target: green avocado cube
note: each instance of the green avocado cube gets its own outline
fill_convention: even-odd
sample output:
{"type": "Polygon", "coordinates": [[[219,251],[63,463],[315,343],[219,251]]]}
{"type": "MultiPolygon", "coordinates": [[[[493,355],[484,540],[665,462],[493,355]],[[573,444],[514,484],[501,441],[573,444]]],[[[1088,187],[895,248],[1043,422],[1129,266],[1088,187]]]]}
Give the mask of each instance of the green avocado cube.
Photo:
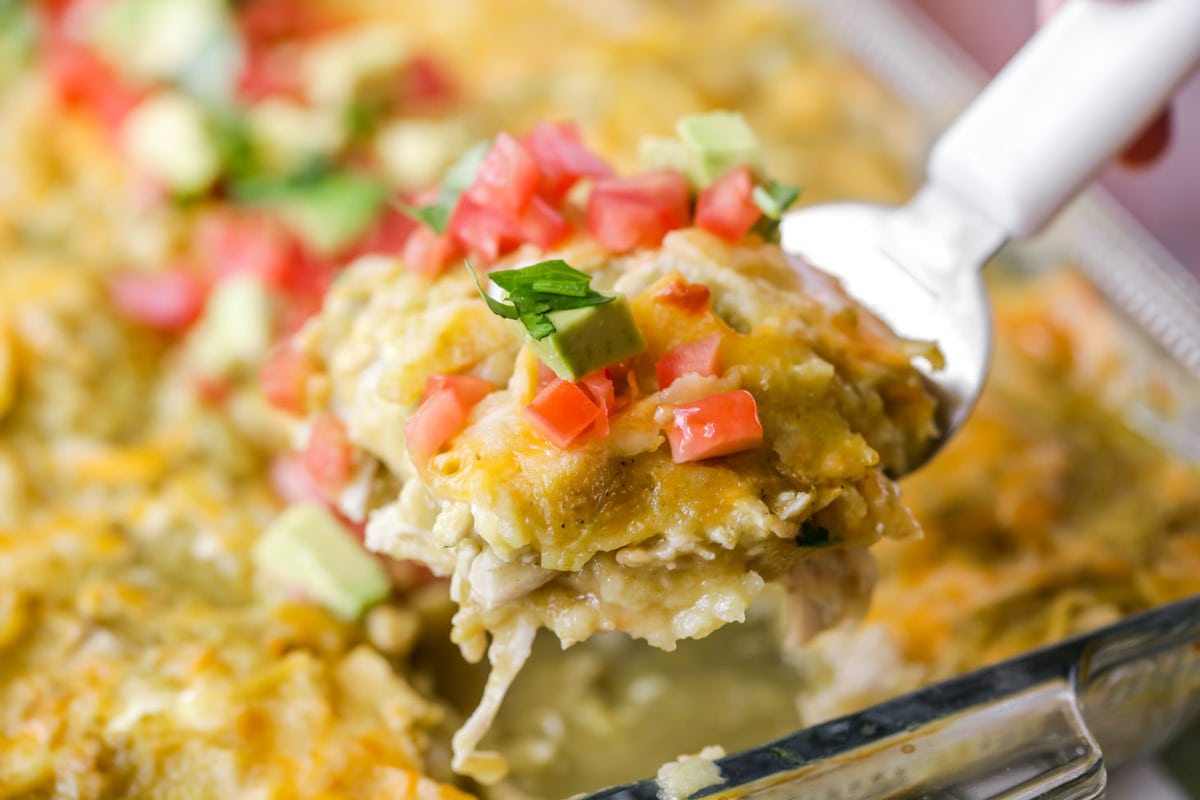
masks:
{"type": "Polygon", "coordinates": [[[261,278],[247,274],[230,276],[219,282],[210,294],[202,317],[197,326],[190,344],[193,359],[205,374],[212,376],[224,376],[258,365],[269,351],[272,342],[275,311],[270,291],[261,278]]]}
{"type": "Polygon", "coordinates": [[[268,528],[253,551],[254,563],[259,570],[280,585],[299,591],[328,608],[332,613],[345,620],[356,620],[367,608],[385,598],[390,591],[390,583],[384,569],[376,559],[365,551],[343,524],[321,505],[311,502],[290,506],[268,528]]]}
{"type": "Polygon", "coordinates": [[[689,151],[689,177],[700,187],[706,186],[734,167],[744,165],[757,172],[763,170],[764,158],[761,144],[742,114],[736,112],[714,111],[682,117],[676,124],[677,133],[689,151]]]}
{"type": "Polygon", "coordinates": [[[673,137],[644,136],[639,140],[638,153],[638,163],[641,168],[646,171],[667,169],[687,174],[690,170],[691,160],[691,152],[688,146],[678,139],[673,137]]]}
{"type": "Polygon", "coordinates": [[[550,312],[547,316],[557,329],[541,340],[529,339],[528,345],[538,358],[564,380],[575,381],[596,370],[637,354],[645,349],[645,343],[625,296],[619,296],[610,302],[595,306],[550,312]]]}

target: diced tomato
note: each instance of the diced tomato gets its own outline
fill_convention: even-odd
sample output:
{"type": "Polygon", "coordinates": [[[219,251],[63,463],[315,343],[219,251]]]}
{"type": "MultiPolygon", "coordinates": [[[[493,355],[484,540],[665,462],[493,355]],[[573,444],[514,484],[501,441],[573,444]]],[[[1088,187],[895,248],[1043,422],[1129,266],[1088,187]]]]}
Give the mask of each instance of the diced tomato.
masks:
{"type": "Polygon", "coordinates": [[[605,413],[581,387],[559,378],[542,390],[524,410],[526,418],[536,429],[552,443],[561,448],[567,448],[595,423],[605,413]]]}
{"type": "Polygon", "coordinates": [[[496,388],[489,381],[469,375],[439,375],[430,376],[427,380],[421,405],[404,426],[407,447],[414,463],[423,464],[440,450],[464,425],[471,409],[496,388]]]}
{"type": "Polygon", "coordinates": [[[305,395],[305,385],[309,372],[309,365],[306,357],[287,341],[276,347],[261,368],[259,374],[259,382],[261,390],[269,403],[277,408],[296,414],[302,414],[306,412],[305,395]]]}
{"type": "Polygon", "coordinates": [[[86,46],[68,38],[60,32],[52,31],[44,39],[44,54],[47,70],[59,101],[65,106],[89,113],[110,132],[115,134],[123,120],[141,100],[142,92],[123,84],[113,67],[86,46]]]}
{"type": "Polygon", "coordinates": [[[474,183],[465,194],[467,198],[481,206],[495,210],[512,218],[519,218],[528,205],[536,190],[539,178],[538,167],[533,157],[523,144],[507,133],[501,132],[496,137],[491,148],[478,168],[474,183]]]}
{"type": "Polygon", "coordinates": [[[681,277],[676,277],[652,295],[656,301],[674,306],[690,314],[698,314],[710,307],[711,297],[711,291],[707,285],[688,282],[681,277]]]}
{"type": "Polygon", "coordinates": [[[299,256],[291,269],[285,274],[280,290],[283,301],[282,333],[288,336],[297,330],[314,314],[320,310],[325,296],[338,270],[338,265],[310,251],[298,248],[299,256]]]}
{"type": "Polygon", "coordinates": [[[326,503],[326,494],[311,475],[302,457],[288,454],[278,457],[271,462],[268,469],[268,477],[271,486],[280,499],[289,504],[308,501],[326,503]]]}
{"type": "Polygon", "coordinates": [[[435,278],[442,273],[457,250],[456,242],[447,236],[440,236],[427,226],[419,225],[408,237],[401,254],[401,259],[408,269],[431,278],[435,278]]]}
{"type": "Polygon", "coordinates": [[[452,375],[438,374],[427,377],[423,398],[427,398],[440,391],[448,391],[453,392],[466,409],[472,408],[496,388],[490,381],[470,375],[452,375]]]}
{"type": "Polygon", "coordinates": [[[451,237],[475,258],[485,263],[491,262],[518,244],[520,240],[520,232],[511,218],[495,210],[478,204],[463,196],[459,201],[451,218],[448,230],[451,237]]]}
{"type": "Polygon", "coordinates": [[[679,378],[687,374],[695,374],[711,376],[719,373],[719,353],[721,338],[720,334],[712,334],[699,340],[675,347],[656,362],[656,373],[660,390],[666,389],[679,378]]]}
{"type": "Polygon", "coordinates": [[[312,422],[307,445],[303,455],[305,467],[318,485],[327,491],[333,492],[341,488],[346,482],[349,476],[352,464],[353,452],[345,428],[339,420],[330,413],[324,412],[317,415],[312,422]]]}
{"type": "Polygon", "coordinates": [[[539,391],[547,386],[558,378],[557,374],[548,366],[544,362],[538,361],[538,387],[539,391]]]}
{"type": "Polygon", "coordinates": [[[596,405],[607,415],[612,415],[616,410],[616,400],[614,383],[609,377],[606,369],[600,369],[584,377],[577,382],[588,394],[596,405]]]}
{"type": "Polygon", "coordinates": [[[570,226],[562,214],[541,197],[535,196],[531,200],[519,222],[520,235],[523,240],[533,243],[543,250],[550,249],[561,243],[571,232],[570,226]]]}
{"type": "Polygon", "coordinates": [[[303,96],[301,77],[300,52],[296,46],[296,40],[311,36],[331,27],[330,21],[319,18],[309,4],[290,0],[246,0],[235,5],[235,13],[245,46],[245,58],[237,89],[240,97],[247,102],[254,102],[267,97],[280,96],[298,100],[303,96]]]}
{"type": "Polygon", "coordinates": [[[601,369],[586,376],[577,383],[589,396],[595,404],[599,406],[602,412],[597,418],[592,426],[591,433],[593,438],[604,438],[608,436],[610,431],[609,417],[617,412],[617,403],[613,381],[609,377],[606,369],[601,369]]]}
{"type": "Polygon", "coordinates": [[[588,439],[603,439],[609,436],[611,429],[611,424],[609,414],[601,413],[596,419],[586,433],[588,439]]]}
{"type": "Polygon", "coordinates": [[[442,110],[454,103],[458,96],[458,88],[447,66],[439,59],[431,54],[423,53],[415,56],[409,61],[406,69],[400,98],[406,113],[414,114],[442,110]]]}
{"type": "Polygon", "coordinates": [[[753,199],[754,182],[749,168],[742,166],[731,170],[703,190],[698,196],[695,221],[696,225],[727,241],[735,242],[744,237],[763,214],[753,199]]]}
{"type": "Polygon", "coordinates": [[[752,394],[743,389],[706,397],[694,402],[674,407],[674,422],[667,435],[674,463],[683,463],[732,454],[757,447],[763,440],[763,430],[758,417],[756,402],[752,394]]]}
{"type": "Polygon", "coordinates": [[[401,256],[410,237],[420,224],[409,216],[389,206],[383,209],[375,223],[354,248],[353,255],[378,254],[401,256]]]}
{"type": "Polygon", "coordinates": [[[666,169],[626,178],[608,178],[597,180],[590,194],[587,211],[588,228],[600,244],[612,252],[624,252],[640,247],[657,247],[667,232],[687,225],[689,218],[689,198],[686,180],[681,174],[666,169]]]}
{"type": "Polygon", "coordinates": [[[559,123],[541,122],[521,140],[535,159],[540,173],[538,191],[540,195],[555,203],[560,201],[581,177],[602,178],[614,174],[608,164],[584,145],[578,128],[574,123],[566,122],[559,123]]]}
{"type": "Polygon", "coordinates": [[[225,209],[208,213],[198,222],[195,243],[196,255],[206,264],[214,277],[218,279],[237,274],[248,274],[261,278],[269,284],[278,287],[286,283],[290,272],[297,268],[302,258],[298,244],[281,223],[265,214],[225,209]]]}
{"type": "Polygon", "coordinates": [[[48,29],[53,30],[62,24],[64,18],[76,8],[78,4],[77,0],[39,0],[34,4],[46,22],[48,29]]]}
{"type": "Polygon", "coordinates": [[[234,388],[229,378],[224,376],[199,375],[193,378],[192,383],[193,390],[203,405],[211,407],[219,407],[228,399],[234,388]]]}
{"type": "Polygon", "coordinates": [[[318,18],[312,5],[291,0],[245,0],[235,5],[236,19],[245,38],[252,42],[275,42],[285,39],[293,39],[312,35],[328,28],[332,22],[318,18]]]}
{"type": "Polygon", "coordinates": [[[195,276],[181,269],[154,273],[131,273],[119,276],[110,284],[110,296],[118,311],[127,318],[144,326],[165,331],[178,332],[186,329],[197,319],[203,309],[207,294],[207,286],[195,276]]]}
{"type": "Polygon", "coordinates": [[[448,387],[427,395],[417,410],[404,425],[404,430],[408,451],[415,464],[423,465],[443,447],[464,425],[470,410],[456,392],[448,387]]]}
{"type": "Polygon", "coordinates": [[[237,94],[244,102],[253,103],[271,97],[301,100],[304,94],[298,52],[289,45],[277,46],[259,42],[249,42],[236,88],[237,94]]]}

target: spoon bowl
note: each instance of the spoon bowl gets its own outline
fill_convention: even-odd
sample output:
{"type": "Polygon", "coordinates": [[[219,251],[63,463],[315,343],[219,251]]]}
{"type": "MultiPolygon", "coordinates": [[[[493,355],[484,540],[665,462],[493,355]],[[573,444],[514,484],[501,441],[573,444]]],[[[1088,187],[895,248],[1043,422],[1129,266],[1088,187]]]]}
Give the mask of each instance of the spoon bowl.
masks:
{"type": "Polygon", "coordinates": [[[898,208],[845,204],[813,207],[788,214],[780,223],[784,251],[841,280],[844,290],[903,337],[936,343],[945,361],[941,369],[919,362],[941,402],[939,435],[930,456],[961,427],[982,387],[990,355],[991,323],[979,269],[1006,240],[1035,234],[1153,119],[1200,62],[1200,0],[1071,0],[1031,39],[941,137],[930,154],[925,184],[909,203],[898,208]]]}
{"type": "Polygon", "coordinates": [[[948,440],[968,417],[986,377],[991,351],[991,315],[987,296],[978,267],[1003,240],[1003,233],[980,222],[975,228],[963,224],[953,210],[931,215],[932,198],[925,194],[903,208],[850,203],[816,206],[790,213],[781,222],[782,245],[786,252],[837,278],[846,293],[882,320],[892,331],[905,338],[936,343],[944,362],[938,365],[919,357],[915,362],[938,401],[938,435],[923,457],[928,461],[948,440]]]}

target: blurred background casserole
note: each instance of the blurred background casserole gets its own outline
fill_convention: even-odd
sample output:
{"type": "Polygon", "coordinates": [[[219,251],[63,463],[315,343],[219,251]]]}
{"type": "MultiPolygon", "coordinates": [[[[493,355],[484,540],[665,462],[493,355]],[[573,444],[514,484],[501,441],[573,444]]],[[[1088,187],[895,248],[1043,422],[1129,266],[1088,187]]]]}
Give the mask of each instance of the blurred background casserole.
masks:
{"type": "MultiPolygon", "coordinates": [[[[294,432],[264,398],[259,374],[273,375],[274,345],[304,323],[341,267],[359,253],[401,254],[410,225],[386,205],[387,196],[428,186],[463,146],[502,128],[521,132],[543,118],[578,120],[587,141],[618,164],[633,165],[642,136],[668,133],[678,116],[709,108],[739,108],[763,138],[772,172],[802,185],[804,204],[843,198],[901,202],[912,188],[927,126],[804,15],[780,3],[511,1],[355,2],[99,0],[95,2],[0,3],[0,770],[0,797],[244,796],[458,796],[477,790],[448,773],[446,735],[478,695],[478,679],[449,648],[447,588],[408,564],[384,564],[395,589],[357,619],[346,619],[265,578],[252,557],[255,542],[288,503],[322,497],[309,464],[286,454],[294,432]]],[[[1196,381],[1164,365],[1070,266],[1031,280],[1017,267],[994,274],[999,332],[995,370],[977,415],[945,454],[904,485],[928,537],[885,549],[876,601],[862,628],[833,632],[781,658],[765,606],[750,623],[665,655],[610,638],[561,654],[544,645],[506,707],[492,739],[513,763],[514,781],[491,791],[495,797],[555,797],[653,773],[661,762],[711,744],[734,750],[1197,592],[1200,584],[1200,472],[1125,423],[1130,407],[1162,411],[1195,401],[1196,381]]]]}

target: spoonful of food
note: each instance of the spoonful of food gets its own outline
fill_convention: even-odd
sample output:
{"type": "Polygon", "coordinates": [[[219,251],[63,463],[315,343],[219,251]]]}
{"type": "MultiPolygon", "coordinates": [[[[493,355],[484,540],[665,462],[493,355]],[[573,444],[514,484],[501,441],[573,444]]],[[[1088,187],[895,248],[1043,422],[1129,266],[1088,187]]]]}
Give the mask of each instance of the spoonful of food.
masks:
{"type": "Polygon", "coordinates": [[[953,435],[970,411],[986,376],[990,356],[991,320],[979,268],[1005,241],[1035,234],[1155,117],[1173,92],[1200,63],[1200,2],[1196,0],[1072,0],[1020,51],[936,143],[930,156],[924,185],[907,205],[895,209],[854,203],[817,206],[788,214],[781,222],[782,248],[840,279],[847,292],[904,337],[936,342],[945,358],[944,368],[924,370],[942,400],[941,438],[929,455],[953,435]]]}

